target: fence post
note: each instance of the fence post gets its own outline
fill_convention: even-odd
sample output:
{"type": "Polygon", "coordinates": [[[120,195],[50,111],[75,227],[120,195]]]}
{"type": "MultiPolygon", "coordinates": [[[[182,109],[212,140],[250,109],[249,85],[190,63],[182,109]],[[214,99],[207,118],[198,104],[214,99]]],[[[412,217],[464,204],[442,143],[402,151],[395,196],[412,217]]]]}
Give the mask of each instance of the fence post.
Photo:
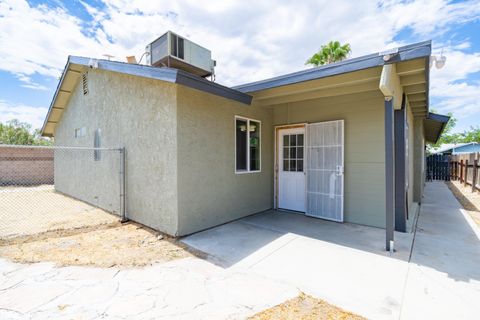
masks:
{"type": "Polygon", "coordinates": [[[463,160],[464,159],[460,160],[460,174],[459,177],[460,175],[459,179],[461,184],[463,181],[463,160]]]}
{"type": "Polygon", "coordinates": [[[465,160],[465,171],[464,182],[464,186],[467,186],[468,180],[468,160],[469,159],[465,160]]]}
{"type": "Polygon", "coordinates": [[[477,174],[478,170],[477,165],[478,167],[478,161],[476,158],[474,161],[473,168],[473,172],[472,177],[473,175],[472,184],[472,191],[473,193],[476,189],[477,174]]]}
{"type": "Polygon", "coordinates": [[[120,204],[121,222],[123,223],[128,221],[126,214],[126,161],[126,151],[125,147],[121,147],[123,148],[120,148],[120,204]]]}
{"type": "Polygon", "coordinates": [[[455,173],[454,180],[459,180],[458,166],[458,162],[455,158],[454,166],[455,164],[455,173]]]}

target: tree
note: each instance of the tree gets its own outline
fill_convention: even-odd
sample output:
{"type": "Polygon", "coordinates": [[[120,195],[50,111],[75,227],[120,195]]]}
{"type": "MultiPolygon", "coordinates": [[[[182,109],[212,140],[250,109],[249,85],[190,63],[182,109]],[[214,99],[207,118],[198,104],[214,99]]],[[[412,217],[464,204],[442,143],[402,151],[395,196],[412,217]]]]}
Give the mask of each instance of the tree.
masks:
{"type": "Polygon", "coordinates": [[[22,122],[16,119],[8,121],[5,124],[0,122],[0,144],[23,145],[51,145],[53,140],[41,137],[41,133],[39,129],[32,130],[32,126],[30,124],[22,122]]]}
{"type": "Polygon", "coordinates": [[[321,46],[321,49],[306,61],[307,66],[309,64],[317,66],[328,64],[346,59],[351,52],[350,44],[341,45],[339,41],[331,41],[327,44],[321,46]]]}
{"type": "MultiPolygon", "coordinates": [[[[456,124],[457,120],[450,111],[448,115],[450,118],[443,131],[437,143],[432,145],[433,148],[437,148],[443,144],[453,144],[475,142],[480,143],[480,127],[470,127],[470,129],[465,131],[461,133],[451,133],[456,124]]],[[[431,111],[435,113],[434,109],[431,111]]]]}
{"type": "Polygon", "coordinates": [[[471,126],[470,129],[465,131],[461,134],[462,138],[462,142],[468,143],[469,142],[475,142],[480,143],[480,127],[476,126],[476,127],[471,126]]]}

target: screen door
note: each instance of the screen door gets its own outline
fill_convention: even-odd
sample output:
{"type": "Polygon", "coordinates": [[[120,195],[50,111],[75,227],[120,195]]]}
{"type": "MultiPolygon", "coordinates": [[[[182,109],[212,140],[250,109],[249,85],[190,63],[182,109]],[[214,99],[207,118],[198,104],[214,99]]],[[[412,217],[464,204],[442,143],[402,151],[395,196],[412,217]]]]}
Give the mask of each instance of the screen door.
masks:
{"type": "Polygon", "coordinates": [[[344,120],[308,124],[306,132],[307,137],[306,142],[306,177],[307,181],[306,194],[306,215],[330,220],[343,222],[344,180],[343,172],[344,164],[344,120]]]}

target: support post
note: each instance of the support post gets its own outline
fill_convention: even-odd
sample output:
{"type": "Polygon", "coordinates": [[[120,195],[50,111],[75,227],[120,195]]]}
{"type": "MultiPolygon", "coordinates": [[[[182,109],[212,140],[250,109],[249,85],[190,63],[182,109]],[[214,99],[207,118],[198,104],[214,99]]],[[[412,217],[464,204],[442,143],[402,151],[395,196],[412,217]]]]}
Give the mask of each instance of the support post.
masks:
{"type": "Polygon", "coordinates": [[[407,207],[407,194],[406,167],[407,163],[406,154],[406,119],[407,121],[405,94],[402,97],[402,108],[399,110],[394,110],[394,139],[395,175],[395,231],[406,232],[406,224],[408,208],[407,207]]]}
{"type": "Polygon", "coordinates": [[[126,214],[126,150],[123,146],[120,150],[120,203],[121,223],[125,223],[125,222],[129,221],[126,214]]]}
{"type": "Polygon", "coordinates": [[[386,210],[386,251],[393,251],[393,247],[395,223],[395,181],[394,136],[394,122],[393,97],[386,97],[385,100],[384,114],[385,132],[385,192],[386,200],[385,198],[386,210]]]}

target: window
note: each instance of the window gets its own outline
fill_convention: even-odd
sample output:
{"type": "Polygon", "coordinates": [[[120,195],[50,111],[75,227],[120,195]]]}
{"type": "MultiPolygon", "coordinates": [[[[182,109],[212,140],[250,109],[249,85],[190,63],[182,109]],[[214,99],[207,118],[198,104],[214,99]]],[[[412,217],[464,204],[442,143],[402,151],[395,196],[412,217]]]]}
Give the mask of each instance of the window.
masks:
{"type": "Polygon", "coordinates": [[[238,117],[235,117],[235,124],[236,158],[236,173],[255,172],[259,172],[261,169],[261,121],[238,117]]]}
{"type": "Polygon", "coordinates": [[[304,165],[304,134],[287,134],[283,136],[283,171],[295,171],[302,172],[304,165]]]}
{"type": "MultiPolygon", "coordinates": [[[[100,148],[101,146],[100,140],[101,136],[100,137],[101,132],[100,129],[96,129],[95,131],[94,140],[94,148],[100,148]]],[[[101,159],[101,155],[100,150],[95,149],[94,152],[94,160],[96,161],[100,161],[101,159]]]]}
{"type": "Polygon", "coordinates": [[[86,128],[84,127],[80,128],[76,128],[74,132],[74,137],[76,138],[80,138],[85,136],[86,134],[86,128]]]}

